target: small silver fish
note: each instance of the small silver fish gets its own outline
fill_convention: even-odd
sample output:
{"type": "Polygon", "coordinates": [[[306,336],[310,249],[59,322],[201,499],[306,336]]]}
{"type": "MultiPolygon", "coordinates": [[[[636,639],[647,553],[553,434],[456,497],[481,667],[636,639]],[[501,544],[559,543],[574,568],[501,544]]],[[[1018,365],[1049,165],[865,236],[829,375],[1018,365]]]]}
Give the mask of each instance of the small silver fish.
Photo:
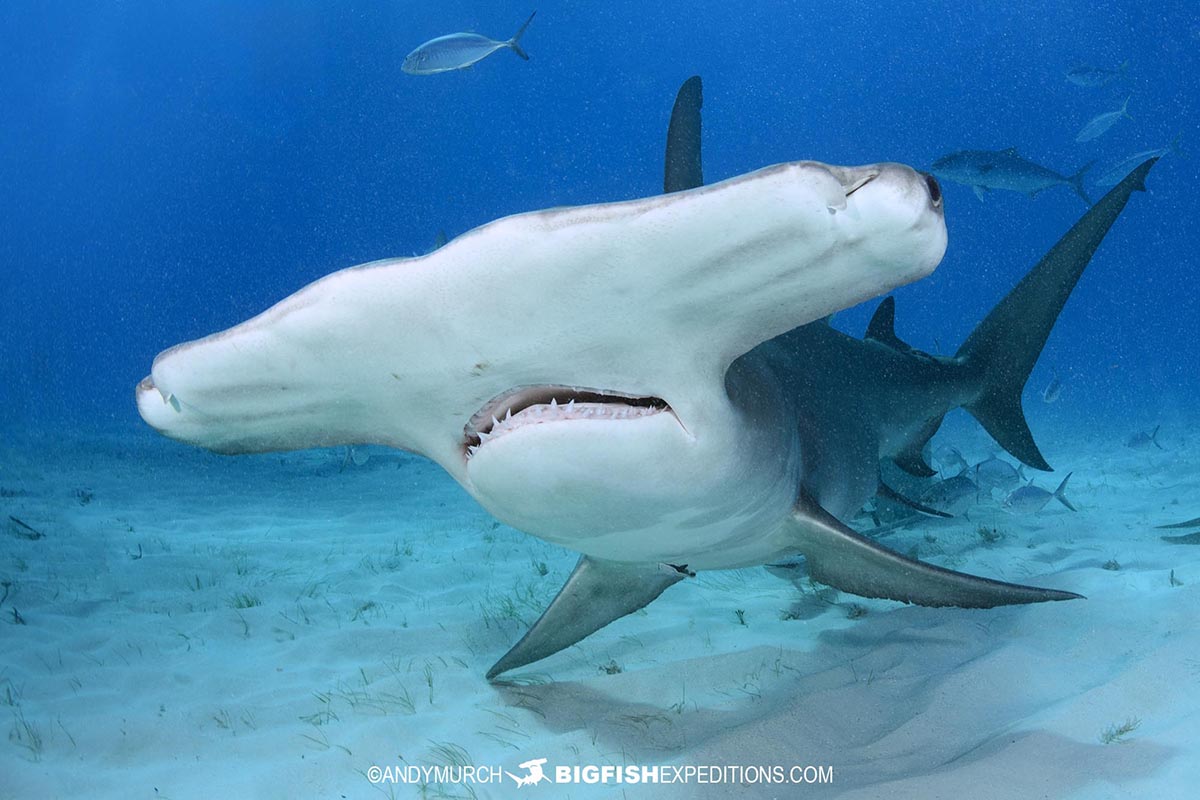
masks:
{"type": "Polygon", "coordinates": [[[1084,174],[1091,165],[1086,165],[1073,175],[1065,176],[1022,157],[1014,146],[998,151],[967,150],[946,154],[935,161],[929,170],[939,179],[954,181],[971,187],[979,199],[983,200],[985,191],[991,189],[1017,191],[1032,197],[1049,188],[1061,185],[1068,185],[1090,206],[1092,202],[1084,190],[1083,181],[1084,174]]]}
{"type": "Polygon", "coordinates": [[[1042,399],[1047,405],[1055,402],[1060,398],[1063,386],[1056,374],[1042,392],[1042,399]]]}
{"type": "Polygon", "coordinates": [[[1138,152],[1107,167],[1103,171],[1095,180],[1096,185],[1102,187],[1108,187],[1116,185],[1136,167],[1151,158],[1160,158],[1172,154],[1181,154],[1179,147],[1179,138],[1178,134],[1168,146],[1151,150],[1138,152]]]}
{"type": "Polygon", "coordinates": [[[1128,447],[1134,449],[1143,449],[1147,448],[1152,444],[1160,450],[1165,450],[1157,440],[1157,436],[1159,432],[1160,426],[1156,426],[1152,432],[1139,431],[1128,438],[1125,444],[1128,447]]]}
{"type": "Polygon", "coordinates": [[[1130,61],[1126,60],[1116,69],[1101,68],[1085,64],[1079,64],[1069,69],[1065,74],[1066,79],[1070,82],[1080,86],[1091,87],[1101,87],[1119,78],[1123,77],[1128,69],[1130,61]]]}
{"type": "Polygon", "coordinates": [[[1015,468],[1008,462],[993,456],[975,465],[973,472],[976,483],[982,491],[989,492],[993,489],[1007,491],[1018,485],[1021,481],[1023,476],[1019,468],[1015,468]]]}
{"type": "Polygon", "coordinates": [[[933,455],[940,467],[941,473],[945,476],[954,476],[962,474],[968,471],[970,467],[966,460],[958,449],[949,445],[942,445],[937,448],[933,455]]]}
{"type": "Polygon", "coordinates": [[[1053,493],[1031,484],[1019,487],[1009,494],[1004,503],[1004,508],[1010,511],[1021,513],[1036,513],[1042,510],[1051,499],[1055,499],[1072,511],[1078,510],[1065,496],[1065,489],[1073,473],[1069,473],[1053,493]]]}
{"type": "Polygon", "coordinates": [[[980,492],[977,484],[964,474],[960,474],[934,484],[920,496],[921,503],[942,512],[955,516],[960,516],[976,503],[980,492]]]}
{"type": "Polygon", "coordinates": [[[478,34],[461,32],[436,38],[422,44],[407,55],[402,66],[402,72],[414,75],[430,75],[467,68],[499,50],[509,48],[524,60],[529,60],[528,54],[521,48],[519,41],[535,15],[535,11],[510,40],[498,41],[478,34]]]}
{"type": "Polygon", "coordinates": [[[1132,96],[1130,95],[1126,100],[1121,109],[1099,115],[1086,124],[1076,137],[1076,142],[1082,143],[1093,140],[1104,134],[1123,117],[1133,119],[1127,112],[1128,105],[1132,96]]]}

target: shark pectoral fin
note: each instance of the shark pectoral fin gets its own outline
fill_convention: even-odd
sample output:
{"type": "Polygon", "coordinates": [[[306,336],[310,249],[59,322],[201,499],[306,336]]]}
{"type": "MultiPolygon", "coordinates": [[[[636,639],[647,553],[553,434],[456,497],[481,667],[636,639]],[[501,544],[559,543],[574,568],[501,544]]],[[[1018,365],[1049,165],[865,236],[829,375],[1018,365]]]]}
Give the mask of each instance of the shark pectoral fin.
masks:
{"type": "Polygon", "coordinates": [[[797,547],[807,560],[810,575],[814,580],[860,596],[894,600],[926,606],[951,606],[971,608],[987,608],[1003,605],[1074,599],[1082,597],[1074,593],[1006,583],[955,572],[907,558],[876,543],[852,530],[831,515],[809,497],[802,495],[793,515],[797,547]]]}
{"type": "Polygon", "coordinates": [[[694,574],[685,568],[656,563],[622,563],[582,556],[569,578],[546,610],[523,637],[488,671],[486,677],[490,680],[505,672],[543,659],[578,642],[617,619],[645,607],[673,584],[694,574]]]}

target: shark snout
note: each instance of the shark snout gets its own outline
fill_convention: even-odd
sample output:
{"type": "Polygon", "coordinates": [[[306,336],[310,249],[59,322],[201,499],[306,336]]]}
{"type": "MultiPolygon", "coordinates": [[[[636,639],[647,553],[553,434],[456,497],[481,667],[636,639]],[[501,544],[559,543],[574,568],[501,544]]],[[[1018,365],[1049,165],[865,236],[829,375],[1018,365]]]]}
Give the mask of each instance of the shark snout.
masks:
{"type": "Polygon", "coordinates": [[[143,419],[158,431],[163,432],[170,427],[171,417],[179,412],[179,404],[174,396],[159,389],[151,376],[147,376],[138,383],[135,392],[136,400],[139,412],[143,419]]]}
{"type": "Polygon", "coordinates": [[[935,177],[929,173],[916,171],[904,165],[891,163],[881,163],[864,166],[852,167],[822,165],[838,182],[844,195],[847,199],[865,187],[875,183],[896,185],[905,193],[916,193],[924,196],[931,210],[940,211],[943,201],[942,191],[935,177]]]}

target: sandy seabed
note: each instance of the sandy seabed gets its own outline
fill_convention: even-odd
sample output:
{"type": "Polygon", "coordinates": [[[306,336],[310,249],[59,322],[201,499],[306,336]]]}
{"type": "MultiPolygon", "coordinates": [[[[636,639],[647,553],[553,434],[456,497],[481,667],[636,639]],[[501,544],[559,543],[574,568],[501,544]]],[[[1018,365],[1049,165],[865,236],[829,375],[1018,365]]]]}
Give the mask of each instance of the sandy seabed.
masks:
{"type": "MultiPolygon", "coordinates": [[[[1200,781],[1200,548],[1168,544],[1154,526],[1200,516],[1200,444],[1187,424],[1163,425],[1162,448],[1127,448],[1128,429],[1038,436],[1058,474],[1036,479],[1048,489],[1069,470],[1075,514],[1054,503],[1035,515],[1012,515],[985,501],[960,520],[927,522],[887,535],[886,544],[938,564],[984,576],[1076,591],[1087,600],[979,611],[919,608],[856,598],[754,569],[703,574],[564,653],[516,672],[506,684],[489,684],[482,675],[537,616],[573,567],[575,555],[496,523],[429,461],[373,448],[365,464],[346,462],[340,450],[225,459],[147,436],[8,437],[0,454],[0,798],[601,797],[1045,798],[1188,797],[1200,781]],[[763,782],[573,785],[371,783],[372,768],[469,764],[526,774],[517,764],[539,757],[557,765],[832,766],[833,783],[782,785],[763,782]]],[[[939,435],[977,461],[995,450],[979,429],[961,423],[939,435]]]]}

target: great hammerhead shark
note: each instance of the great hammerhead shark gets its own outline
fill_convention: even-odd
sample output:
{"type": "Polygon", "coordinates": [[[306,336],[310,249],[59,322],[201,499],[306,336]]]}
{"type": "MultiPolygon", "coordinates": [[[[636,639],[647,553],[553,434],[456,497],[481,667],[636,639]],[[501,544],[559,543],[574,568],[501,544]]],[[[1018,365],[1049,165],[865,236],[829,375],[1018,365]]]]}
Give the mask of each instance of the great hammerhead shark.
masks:
{"type": "Polygon", "coordinates": [[[514,527],[584,554],[566,584],[528,633],[488,671],[489,679],[557,652],[649,602],[696,570],[758,565],[801,553],[813,578],[851,593],[922,604],[980,607],[1076,598],[1074,593],[987,580],[907,559],[841,523],[877,490],[878,461],[887,456],[913,472],[928,469],[918,454],[947,411],[962,405],[1005,447],[1031,466],[1046,468],[1020,411],[1020,391],[1063,304],[1102,239],[1154,161],[1145,162],[1093,207],[985,320],[952,359],[930,356],[906,347],[892,331],[893,304],[886,300],[861,342],[818,320],[931,273],[943,256],[946,240],[940,188],[934,178],[893,163],[850,168],[796,161],[703,187],[699,143],[701,86],[697,78],[681,89],[669,131],[665,195],[641,200],[517,215],[469,232],[424,257],[379,262],[333,273],[235,328],[164,351],[137,389],[138,409],[147,422],[168,436],[230,454],[367,442],[402,448],[433,458],[493,515],[514,527]]]}

